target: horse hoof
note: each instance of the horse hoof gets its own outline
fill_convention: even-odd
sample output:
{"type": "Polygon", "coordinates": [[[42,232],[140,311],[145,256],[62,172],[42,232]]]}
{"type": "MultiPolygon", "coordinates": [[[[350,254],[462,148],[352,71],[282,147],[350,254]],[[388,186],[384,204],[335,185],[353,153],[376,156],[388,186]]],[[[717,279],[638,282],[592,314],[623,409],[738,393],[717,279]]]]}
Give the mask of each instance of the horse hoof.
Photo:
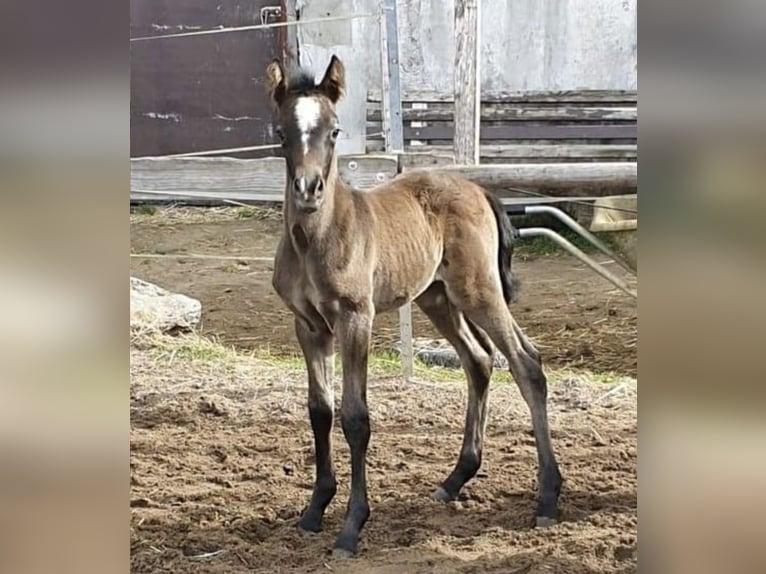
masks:
{"type": "Polygon", "coordinates": [[[432,499],[442,502],[449,502],[455,498],[449,494],[443,487],[440,487],[435,490],[432,495],[432,499]]]}
{"type": "Polygon", "coordinates": [[[557,519],[549,517],[543,516],[536,516],[536,528],[545,528],[553,526],[559,523],[558,522],[557,519]]]}
{"type": "Polygon", "coordinates": [[[307,532],[318,533],[322,531],[322,527],[321,522],[303,517],[298,521],[297,526],[300,529],[307,532]]]}
{"type": "Polygon", "coordinates": [[[332,556],[334,559],[338,559],[342,560],[349,559],[354,557],[354,553],[351,551],[343,548],[339,548],[335,547],[332,552],[332,556]]]}

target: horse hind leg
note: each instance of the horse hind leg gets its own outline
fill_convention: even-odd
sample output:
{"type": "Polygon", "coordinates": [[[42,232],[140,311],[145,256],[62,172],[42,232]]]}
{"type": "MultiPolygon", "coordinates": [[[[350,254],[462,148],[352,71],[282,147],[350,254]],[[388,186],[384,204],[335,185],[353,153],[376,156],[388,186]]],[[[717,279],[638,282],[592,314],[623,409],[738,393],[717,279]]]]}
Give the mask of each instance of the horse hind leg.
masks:
{"type": "Polygon", "coordinates": [[[538,479],[539,484],[538,507],[536,515],[536,525],[542,527],[557,524],[557,506],[562,483],[562,479],[552,446],[547,409],[547,380],[543,371],[540,355],[519,327],[515,325],[514,338],[519,341],[520,351],[513,363],[509,357],[511,371],[531,412],[534,435],[537,447],[539,468],[538,479]]]}
{"type": "Polygon", "coordinates": [[[479,277],[469,282],[464,279],[448,284],[447,290],[453,303],[486,333],[500,352],[506,357],[512,374],[530,410],[538,457],[538,483],[539,487],[536,520],[538,527],[556,524],[558,500],[561,488],[562,479],[552,446],[547,411],[547,381],[541,365],[540,355],[515,322],[504,300],[499,286],[489,277],[479,277]]]}
{"type": "Polygon", "coordinates": [[[481,465],[484,433],[487,415],[488,388],[492,370],[491,343],[483,334],[472,329],[462,314],[449,302],[442,283],[435,283],[415,301],[429,318],[437,329],[453,346],[457,352],[468,380],[468,399],[463,442],[458,460],[453,470],[434,493],[434,498],[444,501],[454,500],[464,485],[475,476],[481,465]]]}
{"type": "Polygon", "coordinates": [[[542,363],[542,359],[539,352],[529,340],[524,333],[521,328],[513,318],[513,329],[521,344],[524,351],[536,362],[541,365],[542,363]]]}

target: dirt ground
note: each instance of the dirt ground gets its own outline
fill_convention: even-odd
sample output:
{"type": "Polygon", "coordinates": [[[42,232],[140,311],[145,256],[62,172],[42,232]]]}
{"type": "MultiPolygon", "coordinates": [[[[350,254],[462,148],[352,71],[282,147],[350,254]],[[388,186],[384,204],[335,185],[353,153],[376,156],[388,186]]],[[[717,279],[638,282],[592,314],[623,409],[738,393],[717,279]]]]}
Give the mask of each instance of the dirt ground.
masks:
{"type": "MultiPolygon", "coordinates": [[[[493,383],[482,477],[468,484],[460,501],[445,504],[430,500],[429,495],[452,468],[460,445],[466,393],[464,383],[422,380],[406,383],[396,378],[372,377],[369,390],[373,434],[368,459],[368,478],[372,514],[361,540],[359,558],[337,562],[328,554],[341,525],[349,486],[348,449],[336,424],[333,436],[340,491],[328,510],[323,533],[308,535],[294,526],[310,495],[313,476],[312,438],[305,406],[305,376],[301,369],[277,362],[208,350],[204,361],[191,352],[132,347],[131,351],[131,570],[134,574],[167,573],[337,572],[385,574],[420,573],[576,573],[637,572],[637,456],[636,382],[629,378],[602,384],[562,373],[551,377],[549,408],[553,440],[565,481],[560,501],[561,523],[548,529],[531,529],[535,504],[536,458],[528,413],[517,389],[511,384],[493,383]]],[[[221,271],[196,267],[194,274],[213,278],[221,271]]],[[[269,321],[252,312],[248,320],[254,323],[269,321]]],[[[199,277],[187,277],[188,286],[200,285],[199,277]]],[[[243,302],[241,311],[252,309],[243,302]]]]}
{"type": "MultiPolygon", "coordinates": [[[[203,307],[203,332],[238,347],[296,354],[298,350],[294,336],[292,316],[274,293],[271,284],[271,262],[183,258],[182,254],[212,254],[247,257],[273,257],[282,224],[274,217],[263,219],[190,215],[182,211],[178,217],[154,216],[133,216],[131,223],[131,246],[133,254],[158,254],[165,258],[131,258],[131,274],[200,299],[203,307]]],[[[637,376],[637,304],[572,257],[562,256],[516,257],[513,264],[522,282],[521,298],[512,308],[515,317],[542,352],[547,365],[637,376]]],[[[376,317],[373,344],[375,348],[389,351],[398,339],[398,318],[393,312],[376,317]]],[[[417,337],[436,337],[426,317],[414,309],[414,332],[417,337]]],[[[612,271],[621,276],[621,268],[611,264],[612,271]]]]}

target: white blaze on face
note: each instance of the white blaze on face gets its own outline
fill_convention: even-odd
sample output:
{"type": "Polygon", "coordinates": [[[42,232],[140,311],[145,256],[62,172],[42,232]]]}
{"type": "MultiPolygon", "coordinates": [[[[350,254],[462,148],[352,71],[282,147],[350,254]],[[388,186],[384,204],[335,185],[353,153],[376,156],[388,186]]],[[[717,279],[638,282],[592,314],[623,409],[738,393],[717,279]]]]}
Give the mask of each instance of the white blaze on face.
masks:
{"type": "Polygon", "coordinates": [[[316,128],[319,123],[321,112],[320,102],[315,97],[301,97],[296,101],[295,108],[295,114],[298,127],[301,133],[301,140],[303,144],[303,149],[304,155],[308,153],[308,147],[310,134],[312,130],[316,128]]]}

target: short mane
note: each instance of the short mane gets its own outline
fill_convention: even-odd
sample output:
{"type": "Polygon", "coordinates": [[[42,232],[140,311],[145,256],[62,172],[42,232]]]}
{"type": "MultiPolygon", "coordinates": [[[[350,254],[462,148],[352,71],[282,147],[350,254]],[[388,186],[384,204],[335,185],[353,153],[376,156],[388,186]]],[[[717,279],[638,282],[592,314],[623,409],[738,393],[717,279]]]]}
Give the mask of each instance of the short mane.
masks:
{"type": "Polygon", "coordinates": [[[314,74],[310,71],[304,68],[301,68],[291,74],[290,78],[287,84],[289,93],[293,93],[312,92],[318,89],[314,74]]]}

